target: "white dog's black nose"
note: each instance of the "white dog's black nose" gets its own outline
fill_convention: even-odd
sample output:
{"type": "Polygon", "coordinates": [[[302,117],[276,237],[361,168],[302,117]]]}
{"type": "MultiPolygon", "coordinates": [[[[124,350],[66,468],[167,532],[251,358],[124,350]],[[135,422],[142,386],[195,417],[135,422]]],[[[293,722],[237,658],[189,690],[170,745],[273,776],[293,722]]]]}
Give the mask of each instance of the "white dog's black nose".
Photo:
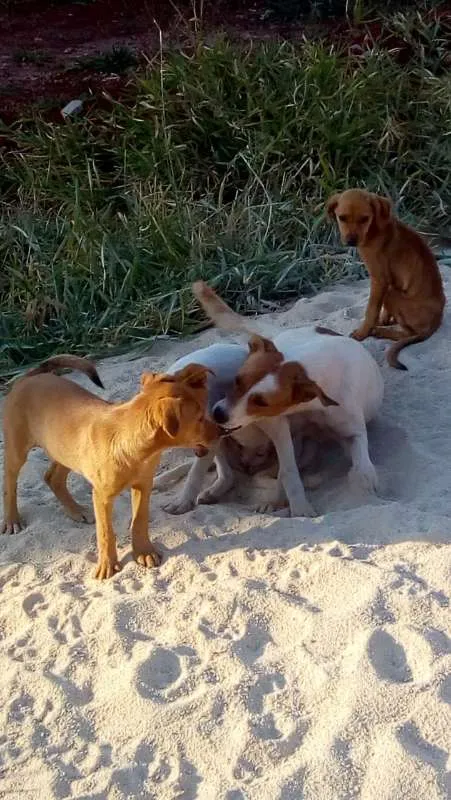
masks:
{"type": "Polygon", "coordinates": [[[218,425],[223,425],[229,421],[229,416],[225,408],[221,405],[221,401],[214,406],[213,411],[213,418],[218,425]]]}

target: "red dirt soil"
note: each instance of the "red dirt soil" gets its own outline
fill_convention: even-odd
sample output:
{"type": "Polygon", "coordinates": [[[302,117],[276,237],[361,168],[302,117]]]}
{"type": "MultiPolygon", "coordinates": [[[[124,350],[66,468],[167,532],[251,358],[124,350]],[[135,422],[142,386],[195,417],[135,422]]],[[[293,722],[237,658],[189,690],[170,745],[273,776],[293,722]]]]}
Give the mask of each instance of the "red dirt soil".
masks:
{"type": "MultiPolygon", "coordinates": [[[[139,58],[151,57],[159,50],[161,36],[164,45],[187,46],[190,42],[190,30],[194,33],[193,3],[188,0],[176,0],[173,5],[167,0],[135,0],[87,0],[76,2],[15,0],[7,11],[0,0],[0,120],[7,124],[38,109],[49,119],[62,120],[60,110],[69,100],[81,98],[89,105],[107,102],[105,98],[124,99],[129,75],[107,74],[79,65],[79,61],[111,50],[113,46],[130,48],[139,58]]],[[[265,0],[255,0],[253,5],[243,0],[204,0],[202,28],[209,41],[219,29],[240,40],[291,39],[323,37],[347,48],[352,54],[357,55],[373,47],[375,41],[392,52],[401,63],[406,63],[412,55],[412,48],[407,42],[391,34],[384,33],[379,23],[353,28],[343,21],[313,26],[300,22],[289,25],[270,23],[263,19],[265,0]]],[[[440,13],[451,34],[451,3],[444,3],[440,13]]],[[[194,4],[200,8],[201,0],[194,4]]]]}

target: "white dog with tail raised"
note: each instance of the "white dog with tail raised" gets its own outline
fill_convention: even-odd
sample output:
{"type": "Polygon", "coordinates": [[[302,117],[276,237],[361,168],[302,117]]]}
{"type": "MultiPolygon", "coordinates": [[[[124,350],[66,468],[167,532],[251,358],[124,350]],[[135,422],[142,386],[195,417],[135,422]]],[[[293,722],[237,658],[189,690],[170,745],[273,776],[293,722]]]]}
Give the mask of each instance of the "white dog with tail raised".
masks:
{"type": "Polygon", "coordinates": [[[382,404],[384,387],[382,375],[373,357],[359,342],[319,327],[306,327],[279,332],[271,340],[254,332],[248,320],[233,312],[204,281],[193,284],[193,291],[209,318],[222,330],[250,335],[248,355],[238,368],[232,390],[214,404],[212,412],[215,420],[233,429],[256,425],[273,442],[279,461],[279,492],[287,498],[291,516],[310,516],[315,513],[306,498],[293,447],[292,432],[305,430],[308,436],[313,428],[323,436],[339,440],[352,462],[349,478],[353,484],[368,491],[377,491],[377,474],[368,452],[367,424],[378,412],[382,404]]]}

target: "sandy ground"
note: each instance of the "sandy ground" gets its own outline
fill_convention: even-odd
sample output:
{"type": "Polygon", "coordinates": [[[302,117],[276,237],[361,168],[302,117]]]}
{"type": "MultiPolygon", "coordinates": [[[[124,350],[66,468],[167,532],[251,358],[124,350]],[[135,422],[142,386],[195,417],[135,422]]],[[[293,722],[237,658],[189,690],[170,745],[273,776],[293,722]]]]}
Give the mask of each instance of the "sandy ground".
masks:
{"type": "MultiPolygon", "coordinates": [[[[20,535],[0,539],[0,671],[1,675],[0,798],[144,798],[200,800],[342,800],[434,800],[451,796],[451,548],[451,429],[449,417],[451,386],[450,311],[442,328],[431,340],[402,352],[409,373],[394,372],[383,363],[383,344],[368,342],[386,378],[386,396],[380,418],[370,427],[370,446],[381,480],[380,496],[356,501],[349,493],[344,462],[332,451],[325,484],[309,496],[320,516],[311,520],[281,519],[251,511],[252,492],[240,481],[240,491],[216,507],[201,507],[181,517],[169,517],[160,507],[180,486],[152,498],[152,535],[165,555],[161,568],[147,572],[133,563],[126,528],[129,515],[128,496],[117,501],[117,529],[125,568],[113,580],[100,584],[91,578],[95,555],[95,529],[68,520],[41,479],[47,459],[36,450],[23,471],[19,505],[29,526],[20,535]]],[[[274,323],[291,328],[316,319],[346,333],[363,314],[368,284],[337,287],[274,317],[274,323]]],[[[220,337],[209,330],[192,342],[158,343],[148,358],[110,360],[99,365],[110,398],[123,399],[135,391],[141,371],[162,368],[187,351],[220,337]]],[[[72,482],[79,500],[89,502],[89,486],[79,478],[72,482]]],[[[451,261],[442,266],[450,296],[451,261]]],[[[187,457],[181,452],[165,457],[168,464],[187,457]]]]}

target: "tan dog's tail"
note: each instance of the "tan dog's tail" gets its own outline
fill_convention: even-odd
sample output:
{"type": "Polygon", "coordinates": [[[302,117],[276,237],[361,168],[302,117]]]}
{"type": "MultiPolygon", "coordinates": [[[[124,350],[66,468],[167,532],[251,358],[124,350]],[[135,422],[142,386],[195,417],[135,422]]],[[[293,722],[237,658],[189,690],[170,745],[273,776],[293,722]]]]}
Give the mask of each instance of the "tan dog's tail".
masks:
{"type": "Polygon", "coordinates": [[[197,281],[192,286],[193,293],[207,315],[217,327],[223,330],[234,333],[240,332],[249,335],[255,334],[257,330],[248,325],[246,319],[235,312],[222,300],[210,286],[203,281],[197,281]]]}
{"type": "Polygon", "coordinates": [[[389,365],[397,369],[407,371],[407,367],[399,361],[397,357],[399,353],[404,347],[421,342],[430,337],[430,333],[425,334],[419,334],[408,337],[397,342],[388,349],[386,356],[389,365]]]}
{"type": "Polygon", "coordinates": [[[88,359],[67,354],[63,354],[48,359],[26,373],[23,378],[34,376],[40,374],[49,373],[59,369],[68,369],[80,371],[87,375],[94,384],[103,389],[105,388],[101,380],[93,363],[88,359]]]}

